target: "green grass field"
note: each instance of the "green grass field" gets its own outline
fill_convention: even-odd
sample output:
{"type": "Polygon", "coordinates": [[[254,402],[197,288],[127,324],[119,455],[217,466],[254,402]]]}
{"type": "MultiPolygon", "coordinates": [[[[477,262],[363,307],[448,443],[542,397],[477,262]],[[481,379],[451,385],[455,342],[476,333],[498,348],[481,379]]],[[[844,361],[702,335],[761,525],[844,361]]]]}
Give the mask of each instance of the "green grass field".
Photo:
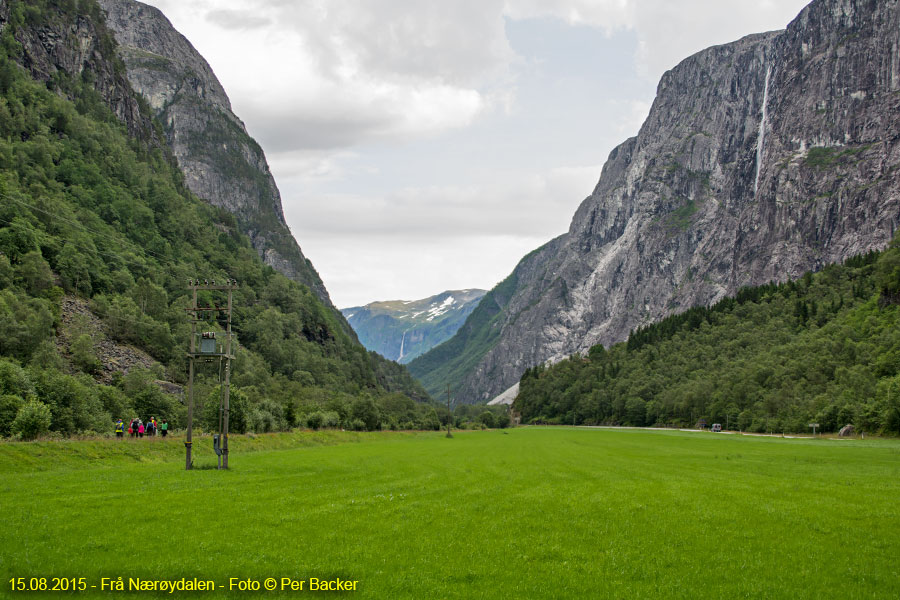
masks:
{"type": "MultiPolygon", "coordinates": [[[[900,440],[799,440],[674,432],[520,427],[513,430],[443,434],[321,432],[233,438],[232,470],[183,469],[181,440],[131,442],[114,440],[0,445],[0,504],[3,520],[0,596],[26,599],[40,594],[10,591],[10,577],[85,577],[88,585],[100,585],[100,577],[152,579],[200,578],[225,586],[215,597],[302,597],[310,592],[227,592],[229,578],[342,579],[358,581],[357,590],[344,595],[379,598],[695,598],[900,597],[900,440]]],[[[88,588],[87,592],[46,597],[119,597],[88,588]]],[[[196,466],[214,464],[205,439],[196,466]]],[[[132,597],[174,597],[161,592],[142,592],[132,597]]]]}

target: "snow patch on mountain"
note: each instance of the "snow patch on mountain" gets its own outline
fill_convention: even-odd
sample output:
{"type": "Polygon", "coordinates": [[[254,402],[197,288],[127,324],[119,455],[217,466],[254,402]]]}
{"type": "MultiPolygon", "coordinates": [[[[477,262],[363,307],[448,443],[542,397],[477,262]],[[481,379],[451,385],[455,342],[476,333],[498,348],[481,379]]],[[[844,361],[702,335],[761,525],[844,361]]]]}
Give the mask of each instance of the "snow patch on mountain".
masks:
{"type": "Polygon", "coordinates": [[[437,306],[432,306],[428,311],[430,316],[425,320],[431,321],[435,318],[446,313],[449,308],[453,305],[455,301],[453,296],[448,296],[443,303],[437,306]]]}

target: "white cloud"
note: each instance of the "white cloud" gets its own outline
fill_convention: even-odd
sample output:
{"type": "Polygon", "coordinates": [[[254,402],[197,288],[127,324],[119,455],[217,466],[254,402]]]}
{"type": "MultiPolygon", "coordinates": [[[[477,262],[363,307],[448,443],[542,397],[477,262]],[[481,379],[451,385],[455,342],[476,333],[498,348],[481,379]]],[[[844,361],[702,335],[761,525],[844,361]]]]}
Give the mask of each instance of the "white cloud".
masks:
{"type": "Polygon", "coordinates": [[[416,138],[466,126],[505,97],[491,92],[495,82],[502,79],[514,56],[505,37],[500,0],[424,1],[358,0],[285,2],[281,0],[228,0],[188,3],[160,0],[156,2],[208,59],[232,99],[232,105],[264,147],[272,151],[344,148],[374,140],[416,138]]]}
{"type": "Polygon", "coordinates": [[[662,73],[690,55],[710,46],[730,42],[749,34],[784,28],[810,0],[567,0],[508,0],[503,12],[512,18],[556,17],[572,25],[586,25],[594,27],[608,35],[624,30],[635,31],[639,41],[639,52],[634,58],[636,67],[647,77],[656,82],[662,73]]]}
{"type": "Polygon", "coordinates": [[[784,28],[810,0],[730,0],[726,1],[692,0],[629,0],[632,21],[627,25],[637,32],[640,42],[640,49],[635,65],[649,78],[655,81],[666,71],[685,58],[709,46],[727,43],[749,34],[784,28]]]}
{"type": "MultiPolygon", "coordinates": [[[[601,167],[591,166],[551,169],[544,173],[516,174],[506,173],[492,182],[459,186],[405,188],[382,195],[348,194],[320,194],[302,203],[285,204],[286,217],[307,255],[322,275],[336,305],[351,306],[384,299],[417,299],[448,289],[475,287],[490,288],[508,275],[522,256],[565,231],[578,204],[593,187],[601,167]]],[[[291,195],[290,185],[281,188],[291,195]]]]}
{"type": "Polygon", "coordinates": [[[251,131],[270,151],[281,152],[305,149],[325,149],[346,148],[370,141],[402,140],[439,134],[445,130],[468,126],[486,107],[485,98],[478,92],[444,85],[428,85],[414,86],[360,79],[338,85],[321,79],[311,81],[303,94],[294,89],[291,81],[266,86],[267,95],[244,93],[234,102],[235,110],[247,115],[246,120],[251,131]]]}
{"type": "MultiPolygon", "coordinates": [[[[337,150],[330,152],[321,152],[317,150],[295,150],[275,153],[268,160],[272,172],[277,175],[277,182],[281,184],[289,182],[304,184],[330,182],[352,174],[345,164],[360,157],[354,152],[343,150],[337,150]]],[[[365,171],[371,174],[371,169],[365,171]]]]}
{"type": "Polygon", "coordinates": [[[508,113],[515,101],[516,82],[510,71],[517,58],[506,37],[503,19],[557,18],[571,24],[595,27],[602,36],[625,30],[635,32],[640,46],[637,56],[626,57],[653,81],[679,60],[711,44],[726,42],[750,32],[783,26],[802,6],[805,0],[736,0],[717,2],[694,0],[447,0],[203,0],[188,3],[169,0],[155,1],[211,62],[240,115],[263,146],[271,151],[344,148],[379,139],[406,140],[466,127],[495,108],[508,113]]]}
{"type": "Polygon", "coordinates": [[[337,304],[346,306],[386,298],[416,299],[450,288],[489,287],[507,275],[521,256],[566,230],[577,205],[593,188],[609,148],[637,132],[650,108],[653,88],[661,73],[696,51],[752,33],[784,27],[807,0],[312,0],[153,0],[210,63],[231,98],[234,110],[265,150],[282,193],[286,216],[307,256],[313,261],[337,304]],[[526,58],[518,57],[507,36],[509,22],[534,19],[526,34],[548,35],[526,58]],[[548,20],[578,27],[580,43],[567,46],[557,38],[576,28],[540,28],[548,20]],[[610,44],[579,44],[593,32],[610,44]],[[622,72],[636,70],[643,75],[626,81],[622,72]],[[558,52],[549,59],[539,54],[547,47],[558,52]],[[571,83],[600,80],[596,87],[571,83]]]}
{"type": "Polygon", "coordinates": [[[616,126],[616,130],[623,139],[636,135],[649,114],[652,105],[652,101],[642,100],[632,100],[627,102],[627,109],[625,112],[625,116],[616,126]]]}
{"type": "Polygon", "coordinates": [[[571,217],[578,205],[591,191],[601,170],[599,165],[551,169],[544,173],[520,174],[507,173],[491,182],[475,184],[400,188],[383,195],[336,193],[317,195],[313,201],[285,206],[287,221],[301,223],[296,233],[302,241],[316,235],[359,237],[427,236],[434,239],[458,239],[496,235],[536,238],[560,234],[568,229],[571,217]]]}
{"type": "Polygon", "coordinates": [[[216,9],[207,13],[206,18],[211,22],[227,30],[246,30],[262,28],[271,25],[272,21],[268,18],[260,16],[252,11],[244,10],[230,10],[216,9]]]}
{"type": "Polygon", "coordinates": [[[449,289],[491,288],[508,275],[523,256],[546,242],[545,236],[530,238],[514,236],[491,235],[468,237],[448,249],[447,240],[415,235],[401,241],[396,238],[349,238],[339,245],[326,238],[314,236],[305,240],[303,250],[320,272],[328,274],[327,285],[334,303],[340,307],[358,306],[377,300],[411,300],[423,298],[449,289]],[[478,270],[471,267],[477,264],[483,265],[478,270]]]}
{"type": "Polygon", "coordinates": [[[504,14],[514,19],[549,17],[560,19],[571,25],[586,25],[598,28],[608,35],[619,29],[630,28],[633,24],[634,3],[627,0],[508,0],[504,6],[504,14]]]}

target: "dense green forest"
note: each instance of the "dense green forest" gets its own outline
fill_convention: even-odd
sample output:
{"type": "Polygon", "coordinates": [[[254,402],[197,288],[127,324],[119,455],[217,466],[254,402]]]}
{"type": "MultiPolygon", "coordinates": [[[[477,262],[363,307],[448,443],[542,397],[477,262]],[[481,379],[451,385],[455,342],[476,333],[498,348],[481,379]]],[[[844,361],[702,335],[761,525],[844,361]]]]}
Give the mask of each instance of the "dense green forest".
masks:
{"type": "Polygon", "coordinates": [[[867,432],[900,433],[900,332],[898,314],[900,299],[900,245],[896,240],[888,250],[856,257],[818,272],[805,274],[799,281],[741,289],[734,298],[727,298],[710,307],[697,307],[634,331],[627,341],[606,350],[601,344],[590,349],[587,356],[576,355],[550,367],[538,366],[525,371],[514,406],[525,422],[692,426],[702,418],[735,429],[758,432],[809,432],[808,423],[819,422],[822,431],[834,432],[847,423],[867,432]]]}
{"type": "MultiPolygon", "coordinates": [[[[186,412],[181,395],[164,393],[157,380],[184,383],[190,327],[185,310],[190,304],[186,286],[189,279],[236,279],[234,328],[239,345],[232,381],[233,431],[270,431],[306,424],[310,414],[328,424],[359,428],[435,426],[437,415],[423,388],[400,366],[362,348],[337,312],[323,305],[307,287],[294,282],[265,265],[237,226],[232,215],[198,200],[188,192],[165,144],[130,137],[94,88],[92,73],[87,69],[76,75],[56,72],[46,85],[33,80],[21,65],[28,64],[15,32],[28,27],[64,30],[80,19],[91,18],[104,35],[101,49],[112,68],[123,69],[95,1],[48,1],[31,3],[9,2],[10,18],[0,37],[0,321],[0,436],[110,431],[114,417],[166,418],[177,428],[186,412]],[[102,340],[146,351],[155,362],[104,378],[97,350],[102,340]],[[73,298],[87,305],[102,327],[79,315],[64,326],[63,304],[73,298]]],[[[217,398],[215,366],[199,370],[198,399],[217,398]]],[[[221,300],[202,291],[199,303],[208,305],[221,300]]],[[[222,324],[210,319],[201,330],[222,330],[222,324]]],[[[205,425],[216,422],[207,406],[205,425]]]]}

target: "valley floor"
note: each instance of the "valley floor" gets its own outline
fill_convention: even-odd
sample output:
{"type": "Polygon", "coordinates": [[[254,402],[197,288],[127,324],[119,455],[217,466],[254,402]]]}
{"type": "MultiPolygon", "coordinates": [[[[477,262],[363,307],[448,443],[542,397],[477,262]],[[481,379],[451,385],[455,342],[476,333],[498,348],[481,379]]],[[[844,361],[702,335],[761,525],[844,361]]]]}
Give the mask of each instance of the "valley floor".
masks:
{"type": "MultiPolygon", "coordinates": [[[[309,579],[357,581],[353,595],[376,598],[490,598],[899,597],[900,589],[900,440],[870,439],[837,443],[821,439],[788,439],[664,431],[531,427],[455,434],[451,440],[438,433],[300,433],[235,439],[230,472],[215,471],[209,450],[199,452],[196,471],[183,471],[181,440],[151,441],[152,447],[119,440],[0,444],[0,502],[6,534],[0,547],[0,597],[43,597],[30,592],[11,592],[10,578],[84,577],[87,589],[74,597],[118,598],[117,593],[100,590],[101,577],[145,580],[213,580],[219,597],[298,597],[308,594],[309,579]],[[230,580],[277,581],[275,592],[229,592],[230,580]],[[282,577],[307,582],[304,591],[281,590],[282,577]]],[[[180,597],[205,594],[144,592],[137,597],[180,597]]]]}

